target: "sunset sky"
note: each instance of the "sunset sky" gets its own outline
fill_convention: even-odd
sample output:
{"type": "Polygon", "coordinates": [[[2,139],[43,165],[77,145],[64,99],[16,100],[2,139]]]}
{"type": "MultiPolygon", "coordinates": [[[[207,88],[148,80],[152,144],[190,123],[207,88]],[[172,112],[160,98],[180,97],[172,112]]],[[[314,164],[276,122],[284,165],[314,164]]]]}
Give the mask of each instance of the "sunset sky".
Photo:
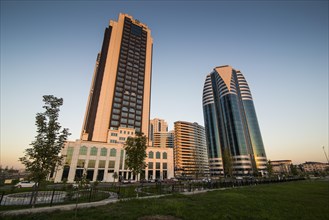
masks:
{"type": "Polygon", "coordinates": [[[291,159],[295,164],[311,161],[326,162],[322,145],[328,152],[328,1],[148,1],[1,1],[1,165],[19,168],[24,167],[17,161],[36,136],[35,114],[42,111],[42,95],[51,94],[64,99],[59,119],[62,126],[69,128],[72,134],[68,140],[79,139],[97,54],[101,48],[104,31],[110,19],[117,20],[119,13],[126,13],[150,27],[154,42],[152,78],[151,118],[158,117],[168,121],[169,129],[173,129],[173,122],[180,120],[204,124],[202,108],[202,91],[205,78],[216,66],[229,65],[243,73],[251,89],[268,159],[273,160],[291,159]]]}

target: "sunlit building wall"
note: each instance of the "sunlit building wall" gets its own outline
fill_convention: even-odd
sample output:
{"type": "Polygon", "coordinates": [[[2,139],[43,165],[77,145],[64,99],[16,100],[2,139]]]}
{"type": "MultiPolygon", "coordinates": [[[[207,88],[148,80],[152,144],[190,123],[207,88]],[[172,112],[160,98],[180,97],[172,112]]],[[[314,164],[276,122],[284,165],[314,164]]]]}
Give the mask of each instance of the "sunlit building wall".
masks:
{"type": "Polygon", "coordinates": [[[166,121],[162,119],[156,118],[150,120],[149,137],[149,145],[152,146],[153,146],[154,136],[155,133],[167,133],[168,131],[168,125],[166,121]]]}
{"type": "Polygon", "coordinates": [[[186,122],[182,121],[178,121],[174,123],[174,158],[175,176],[179,177],[198,178],[206,176],[209,174],[208,158],[207,151],[205,136],[205,131],[204,127],[195,123],[186,122]]]}
{"type": "Polygon", "coordinates": [[[88,101],[81,137],[82,140],[93,141],[106,142],[108,138],[108,130],[118,129],[120,127],[134,128],[138,132],[142,132],[148,136],[149,119],[150,109],[151,69],[153,42],[150,29],[146,25],[126,14],[120,14],[118,21],[111,20],[109,25],[105,30],[103,43],[101,51],[98,55],[88,101]]]}
{"type": "Polygon", "coordinates": [[[153,143],[153,147],[164,148],[173,148],[174,146],[174,132],[172,131],[168,132],[155,132],[153,138],[154,136],[153,143]]]}
{"type": "Polygon", "coordinates": [[[61,152],[64,157],[64,165],[56,168],[54,175],[50,176],[57,182],[65,181],[72,182],[78,180],[85,174],[89,181],[114,182],[113,173],[118,174],[120,180],[126,179],[155,178],[170,178],[174,176],[173,163],[173,148],[159,148],[147,147],[145,163],[149,165],[138,177],[134,176],[125,163],[126,153],[124,149],[124,144],[128,137],[134,137],[137,132],[142,132],[148,137],[150,104],[152,41],[151,33],[147,26],[125,14],[120,14],[118,21],[111,21],[105,31],[102,49],[98,55],[87,106],[80,140],[67,142],[61,152]]]}
{"type": "Polygon", "coordinates": [[[246,175],[259,172],[266,173],[266,155],[258,123],[253,101],[249,87],[243,75],[240,71],[234,69],[230,66],[221,66],[215,68],[206,78],[203,93],[203,107],[209,157],[211,176],[221,175],[225,167],[230,165],[225,163],[223,155],[226,150],[233,165],[233,173],[237,175],[241,174],[246,175]]]}

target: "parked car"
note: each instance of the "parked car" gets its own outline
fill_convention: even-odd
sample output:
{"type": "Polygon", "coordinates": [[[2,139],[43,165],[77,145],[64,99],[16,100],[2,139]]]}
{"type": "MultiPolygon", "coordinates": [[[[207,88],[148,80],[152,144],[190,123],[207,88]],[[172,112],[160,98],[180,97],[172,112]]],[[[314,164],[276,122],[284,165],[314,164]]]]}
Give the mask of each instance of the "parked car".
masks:
{"type": "Polygon", "coordinates": [[[15,185],[15,187],[20,188],[28,188],[33,187],[37,185],[35,182],[31,181],[21,181],[15,185]]]}

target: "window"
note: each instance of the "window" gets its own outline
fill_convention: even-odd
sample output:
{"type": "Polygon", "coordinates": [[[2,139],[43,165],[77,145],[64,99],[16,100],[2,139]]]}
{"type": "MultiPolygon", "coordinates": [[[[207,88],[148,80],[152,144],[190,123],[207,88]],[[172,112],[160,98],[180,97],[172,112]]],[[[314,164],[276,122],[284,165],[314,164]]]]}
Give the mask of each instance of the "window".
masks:
{"type": "Polygon", "coordinates": [[[110,156],[111,156],[115,157],[116,155],[116,149],[112,148],[110,151],[110,156]]]}
{"type": "Polygon", "coordinates": [[[160,152],[156,152],[156,159],[160,159],[160,152]]]}
{"type": "Polygon", "coordinates": [[[103,160],[100,160],[98,166],[98,168],[105,168],[105,162],[107,161],[103,160]]]}
{"type": "Polygon", "coordinates": [[[85,163],[85,160],[83,159],[78,159],[77,166],[77,168],[83,168],[85,163]]]}
{"type": "Polygon", "coordinates": [[[148,162],[148,169],[153,169],[153,162],[148,162]]]}
{"type": "Polygon", "coordinates": [[[88,168],[95,168],[95,160],[89,160],[88,164],[88,168]]]}
{"type": "Polygon", "coordinates": [[[117,143],[117,140],[110,139],[110,143],[117,143]]]}
{"type": "Polygon", "coordinates": [[[107,156],[107,149],[106,148],[102,148],[101,151],[100,156],[107,156]]]}
{"type": "Polygon", "coordinates": [[[160,169],[160,162],[156,162],[156,169],[160,169]]]}
{"type": "Polygon", "coordinates": [[[167,163],[163,163],[163,170],[166,170],[167,168],[167,163]]]}
{"type": "Polygon", "coordinates": [[[163,152],[163,159],[167,159],[167,153],[165,152],[163,152]]]}
{"type": "Polygon", "coordinates": [[[79,154],[82,155],[87,155],[87,147],[85,146],[81,146],[80,149],[79,154]]]}
{"type": "Polygon", "coordinates": [[[117,136],[117,133],[111,133],[111,136],[117,136]]]}
{"type": "Polygon", "coordinates": [[[153,153],[154,152],[150,151],[148,156],[149,158],[153,158],[154,156],[153,157],[153,153]]]}
{"type": "Polygon", "coordinates": [[[125,141],[125,137],[119,137],[119,140],[124,141],[125,141]]]}
{"type": "Polygon", "coordinates": [[[98,149],[96,147],[92,147],[90,153],[91,156],[96,156],[97,154],[98,149]]]}
{"type": "Polygon", "coordinates": [[[115,165],[115,161],[110,160],[108,166],[108,168],[113,169],[114,169],[115,165]]]}

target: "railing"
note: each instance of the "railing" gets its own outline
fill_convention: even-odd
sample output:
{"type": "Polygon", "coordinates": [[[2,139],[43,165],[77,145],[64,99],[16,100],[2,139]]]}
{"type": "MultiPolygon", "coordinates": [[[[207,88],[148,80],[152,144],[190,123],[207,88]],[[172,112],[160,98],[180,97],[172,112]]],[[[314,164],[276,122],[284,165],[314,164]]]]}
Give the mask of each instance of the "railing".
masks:
{"type": "MultiPolygon", "coordinates": [[[[100,183],[99,185],[84,189],[74,189],[71,187],[62,186],[61,189],[49,189],[45,191],[39,191],[36,198],[35,207],[59,205],[60,204],[66,204],[85,203],[98,201],[106,199],[122,199],[131,198],[152,196],[169,194],[187,192],[193,192],[212,189],[229,188],[264,184],[283,183],[281,182],[304,180],[304,178],[289,178],[285,179],[252,179],[248,180],[222,179],[223,180],[205,182],[201,181],[188,181],[166,182],[148,183],[124,184],[100,183]]],[[[21,192],[27,189],[16,189],[8,193],[0,192],[0,210],[6,210],[22,208],[28,208],[32,206],[34,197],[36,192],[21,192]]]]}

